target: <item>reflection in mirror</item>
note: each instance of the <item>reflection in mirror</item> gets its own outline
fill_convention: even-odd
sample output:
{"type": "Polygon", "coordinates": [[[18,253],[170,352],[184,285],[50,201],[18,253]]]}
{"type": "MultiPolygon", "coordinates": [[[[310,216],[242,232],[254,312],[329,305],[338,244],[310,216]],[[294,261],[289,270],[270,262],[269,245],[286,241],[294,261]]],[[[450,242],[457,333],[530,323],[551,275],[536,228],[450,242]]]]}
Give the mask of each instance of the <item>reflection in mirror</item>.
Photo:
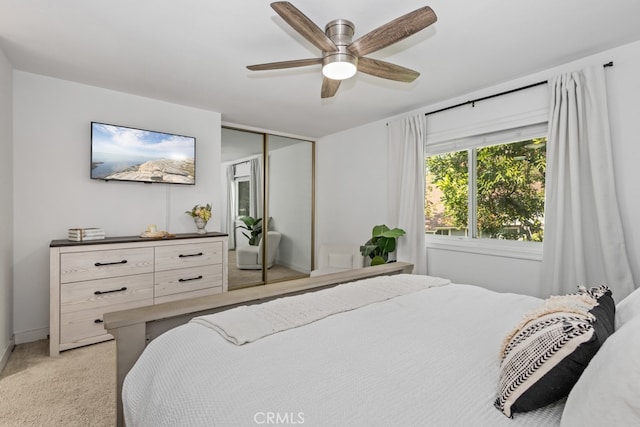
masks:
{"type": "Polygon", "coordinates": [[[309,276],[312,267],[313,205],[313,142],[272,135],[267,135],[268,163],[269,167],[267,193],[268,197],[269,237],[267,244],[269,253],[275,252],[277,269],[273,268],[267,270],[267,281],[271,282],[309,276]]]}
{"type": "Polygon", "coordinates": [[[221,216],[222,231],[229,235],[228,282],[230,290],[295,278],[308,276],[313,263],[313,142],[230,128],[222,128],[222,176],[223,188],[221,216]],[[269,154],[265,161],[264,150],[267,145],[269,154]],[[269,221],[262,220],[268,216],[269,221]]]}
{"type": "Polygon", "coordinates": [[[264,134],[223,128],[222,132],[221,169],[222,194],[221,225],[222,231],[229,234],[228,280],[229,290],[237,289],[241,287],[252,286],[265,283],[261,263],[251,259],[250,254],[259,237],[257,224],[252,224],[249,218],[256,220],[263,217],[263,195],[264,167],[263,162],[264,134]],[[238,260],[238,253],[242,255],[238,260]]]}

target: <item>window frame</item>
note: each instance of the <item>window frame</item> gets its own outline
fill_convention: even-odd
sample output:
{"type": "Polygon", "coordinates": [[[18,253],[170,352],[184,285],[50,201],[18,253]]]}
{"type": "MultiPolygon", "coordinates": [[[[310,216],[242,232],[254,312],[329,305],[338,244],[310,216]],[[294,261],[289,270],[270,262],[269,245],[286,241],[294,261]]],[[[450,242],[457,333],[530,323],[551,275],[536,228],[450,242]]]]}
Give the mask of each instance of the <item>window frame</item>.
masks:
{"type": "Polygon", "coordinates": [[[437,249],[457,251],[522,259],[542,260],[542,242],[522,241],[499,239],[477,238],[477,206],[476,185],[477,149],[493,145],[497,145],[542,137],[548,137],[548,130],[547,121],[530,125],[516,127],[499,131],[443,141],[433,144],[426,144],[424,156],[426,169],[426,160],[428,156],[458,151],[467,151],[469,156],[469,165],[468,192],[469,196],[468,207],[468,236],[441,236],[425,232],[425,242],[427,249],[437,249]]]}

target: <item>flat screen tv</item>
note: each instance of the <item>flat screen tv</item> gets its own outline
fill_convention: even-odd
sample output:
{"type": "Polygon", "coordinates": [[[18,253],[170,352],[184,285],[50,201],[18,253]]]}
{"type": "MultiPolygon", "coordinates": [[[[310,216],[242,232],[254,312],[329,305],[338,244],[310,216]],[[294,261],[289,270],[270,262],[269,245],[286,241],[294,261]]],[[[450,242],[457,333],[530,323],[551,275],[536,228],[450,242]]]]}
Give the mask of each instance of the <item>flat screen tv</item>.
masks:
{"type": "Polygon", "coordinates": [[[196,139],[192,137],[120,126],[96,122],[91,122],[91,179],[110,181],[130,181],[148,183],[161,183],[195,185],[195,147],[196,139]]]}

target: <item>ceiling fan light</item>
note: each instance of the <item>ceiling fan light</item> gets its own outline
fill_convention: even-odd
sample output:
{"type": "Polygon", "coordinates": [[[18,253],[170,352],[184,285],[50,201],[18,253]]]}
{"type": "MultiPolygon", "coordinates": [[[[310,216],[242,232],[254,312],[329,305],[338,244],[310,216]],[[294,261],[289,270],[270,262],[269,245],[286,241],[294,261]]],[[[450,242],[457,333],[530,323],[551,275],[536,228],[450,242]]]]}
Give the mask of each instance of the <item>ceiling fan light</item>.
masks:
{"type": "Polygon", "coordinates": [[[346,62],[335,62],[327,64],[323,67],[322,71],[324,76],[331,79],[336,80],[342,80],[347,79],[354,76],[357,70],[354,64],[346,62]]]}
{"type": "Polygon", "coordinates": [[[337,53],[339,54],[328,55],[323,58],[323,63],[322,72],[325,77],[335,80],[343,80],[354,76],[357,71],[357,64],[356,66],[357,58],[349,54],[337,53]]]}

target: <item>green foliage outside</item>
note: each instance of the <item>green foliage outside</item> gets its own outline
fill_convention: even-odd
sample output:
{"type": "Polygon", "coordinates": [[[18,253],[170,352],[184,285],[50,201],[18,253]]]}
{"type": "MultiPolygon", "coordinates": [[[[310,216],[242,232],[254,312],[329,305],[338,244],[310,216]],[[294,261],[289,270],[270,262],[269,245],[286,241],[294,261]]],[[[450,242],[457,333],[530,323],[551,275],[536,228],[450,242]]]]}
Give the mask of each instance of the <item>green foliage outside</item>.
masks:
{"type": "MultiPolygon", "coordinates": [[[[477,190],[477,224],[479,237],[498,238],[513,240],[543,241],[544,192],[546,161],[546,137],[529,140],[481,148],[476,150],[477,160],[476,186],[477,190]]],[[[433,186],[440,190],[444,211],[443,217],[436,220],[438,225],[466,229],[468,221],[468,155],[466,150],[427,157],[428,183],[427,191],[433,190],[433,186]]],[[[434,218],[434,202],[427,197],[425,213],[428,218],[434,218]]]]}

